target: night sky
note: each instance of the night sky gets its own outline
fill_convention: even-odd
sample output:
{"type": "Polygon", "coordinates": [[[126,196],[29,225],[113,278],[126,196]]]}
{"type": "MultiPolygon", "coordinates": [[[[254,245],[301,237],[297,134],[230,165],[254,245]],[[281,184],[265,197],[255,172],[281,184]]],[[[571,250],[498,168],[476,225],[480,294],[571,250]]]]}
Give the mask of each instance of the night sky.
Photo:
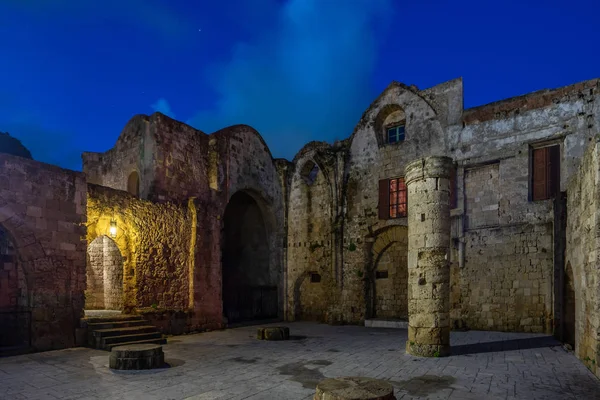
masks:
{"type": "Polygon", "coordinates": [[[307,141],[348,138],[365,109],[393,79],[425,88],[463,76],[466,108],[545,88],[559,87],[600,76],[600,0],[491,1],[367,0],[28,0],[0,0],[0,131],[8,131],[30,149],[35,159],[80,171],[82,151],[105,151],[112,147],[125,124],[134,115],[159,111],[208,133],[233,124],[244,123],[254,126],[264,137],[275,156],[291,159],[307,141]]]}

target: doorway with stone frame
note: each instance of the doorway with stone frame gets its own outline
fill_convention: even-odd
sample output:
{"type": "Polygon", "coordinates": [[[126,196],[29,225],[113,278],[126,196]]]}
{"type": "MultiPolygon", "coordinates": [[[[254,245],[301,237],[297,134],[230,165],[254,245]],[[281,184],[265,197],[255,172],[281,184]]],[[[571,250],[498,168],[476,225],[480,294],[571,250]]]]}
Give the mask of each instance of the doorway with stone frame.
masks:
{"type": "Polygon", "coordinates": [[[87,255],[87,268],[86,273],[87,287],[85,293],[85,310],[101,310],[122,311],[123,307],[123,258],[119,249],[114,241],[107,236],[102,235],[93,240],[88,246],[87,255]]]}

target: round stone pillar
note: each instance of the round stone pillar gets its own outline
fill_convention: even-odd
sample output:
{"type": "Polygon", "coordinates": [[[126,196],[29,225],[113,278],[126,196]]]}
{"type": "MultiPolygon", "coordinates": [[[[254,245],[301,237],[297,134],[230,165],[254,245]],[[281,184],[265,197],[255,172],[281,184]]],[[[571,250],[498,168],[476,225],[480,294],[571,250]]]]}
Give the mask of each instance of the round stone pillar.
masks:
{"type": "Polygon", "coordinates": [[[447,356],[450,352],[449,334],[450,330],[449,308],[450,278],[449,264],[450,230],[450,176],[452,169],[452,159],[447,157],[429,157],[416,160],[407,165],[405,172],[405,179],[408,195],[408,309],[409,317],[408,340],[406,344],[407,353],[418,356],[432,357],[447,356]]]}

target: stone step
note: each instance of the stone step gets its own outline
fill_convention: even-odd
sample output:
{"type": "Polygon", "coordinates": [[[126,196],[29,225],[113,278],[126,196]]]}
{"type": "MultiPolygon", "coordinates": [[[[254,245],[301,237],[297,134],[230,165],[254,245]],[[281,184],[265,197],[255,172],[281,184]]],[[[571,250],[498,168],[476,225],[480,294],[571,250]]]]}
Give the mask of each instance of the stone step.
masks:
{"type": "Polygon", "coordinates": [[[100,322],[88,323],[88,329],[95,331],[97,330],[110,329],[130,327],[139,326],[146,326],[149,324],[148,321],[141,319],[135,319],[137,320],[113,321],[106,321],[100,322]]]}
{"type": "Polygon", "coordinates": [[[136,333],[145,333],[158,331],[156,327],[152,325],[141,325],[139,326],[125,327],[119,328],[97,329],[92,331],[94,337],[104,338],[105,337],[126,335],[136,333]]]}
{"type": "Polygon", "coordinates": [[[140,344],[166,344],[167,342],[166,338],[160,338],[156,339],[150,339],[135,341],[121,343],[107,344],[105,349],[109,351],[111,351],[114,347],[127,345],[140,344]]]}
{"type": "Polygon", "coordinates": [[[92,317],[86,317],[81,320],[83,323],[87,324],[109,322],[115,322],[130,321],[143,320],[143,316],[137,315],[130,315],[124,314],[126,315],[114,315],[110,316],[92,317]]]}
{"type": "Polygon", "coordinates": [[[365,327],[374,328],[385,328],[404,329],[408,329],[408,320],[394,319],[369,319],[365,321],[365,327]]]}
{"type": "Polygon", "coordinates": [[[162,334],[156,330],[155,332],[141,333],[127,335],[113,336],[105,337],[100,340],[100,344],[99,348],[103,349],[107,349],[107,346],[110,345],[120,344],[130,342],[138,342],[143,340],[156,339],[162,339],[162,334]]]}

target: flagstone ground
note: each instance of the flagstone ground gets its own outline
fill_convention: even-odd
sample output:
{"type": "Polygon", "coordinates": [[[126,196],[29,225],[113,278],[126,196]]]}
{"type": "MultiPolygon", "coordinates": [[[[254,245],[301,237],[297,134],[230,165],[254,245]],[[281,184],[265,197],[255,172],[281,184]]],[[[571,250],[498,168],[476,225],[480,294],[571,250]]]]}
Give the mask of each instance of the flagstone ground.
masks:
{"type": "Polygon", "coordinates": [[[570,352],[552,337],[541,334],[486,332],[481,331],[451,332],[452,356],[444,358],[419,358],[407,355],[404,348],[408,332],[403,329],[380,329],[355,326],[335,326],[304,322],[289,323],[292,339],[288,341],[262,341],[255,338],[256,326],[174,337],[164,347],[166,361],[172,364],[170,368],[146,371],[113,371],[108,368],[108,352],[83,348],[76,348],[4,358],[0,359],[0,399],[36,399],[40,400],[77,399],[311,399],[318,381],[326,377],[349,376],[365,376],[389,380],[394,386],[397,399],[600,399],[600,381],[570,352]]]}

